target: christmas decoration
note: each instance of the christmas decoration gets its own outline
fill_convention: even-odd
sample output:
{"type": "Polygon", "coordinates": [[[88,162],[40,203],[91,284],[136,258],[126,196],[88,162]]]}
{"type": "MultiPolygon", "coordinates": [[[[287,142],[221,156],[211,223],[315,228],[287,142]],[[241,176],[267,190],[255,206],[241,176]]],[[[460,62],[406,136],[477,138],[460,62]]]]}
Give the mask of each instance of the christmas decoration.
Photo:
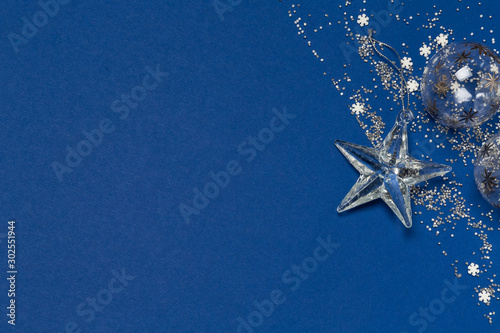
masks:
{"type": "Polygon", "coordinates": [[[396,53],[401,65],[401,59],[396,51],[391,46],[373,39],[373,33],[370,29],[369,40],[376,52],[394,66],[400,75],[402,82],[402,90],[401,95],[402,105],[406,105],[404,101],[405,94],[408,99],[407,107],[400,111],[394,126],[381,145],[374,147],[368,147],[337,140],[335,143],[337,147],[348,160],[359,172],[360,177],[336,210],[342,212],[376,199],[382,199],[393,211],[407,228],[412,227],[412,221],[410,195],[410,187],[423,181],[446,174],[452,168],[447,166],[415,159],[408,154],[408,144],[407,125],[415,118],[409,108],[409,90],[402,69],[378,50],[377,46],[386,47],[396,53]]]}
{"type": "Polygon", "coordinates": [[[474,42],[451,43],[439,51],[433,56],[424,70],[421,85],[421,92],[423,104],[428,112],[438,123],[451,128],[468,128],[478,126],[492,117],[497,110],[500,99],[500,91],[499,68],[500,59],[493,51],[483,44],[474,42]]]}
{"type": "Polygon", "coordinates": [[[486,200],[492,205],[497,208],[500,208],[500,190],[499,186],[500,176],[500,135],[496,135],[486,142],[482,147],[475,162],[474,171],[474,177],[478,189],[484,198],[486,200]]]}

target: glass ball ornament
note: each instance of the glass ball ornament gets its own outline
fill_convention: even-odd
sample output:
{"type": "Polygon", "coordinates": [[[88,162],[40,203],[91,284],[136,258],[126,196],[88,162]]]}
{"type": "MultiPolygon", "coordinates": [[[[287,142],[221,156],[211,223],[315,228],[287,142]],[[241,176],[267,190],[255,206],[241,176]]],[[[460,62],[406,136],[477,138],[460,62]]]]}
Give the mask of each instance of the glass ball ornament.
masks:
{"type": "Polygon", "coordinates": [[[500,135],[496,135],[486,142],[482,147],[475,162],[474,171],[474,177],[478,189],[484,198],[486,200],[492,205],[497,208],[500,208],[500,189],[499,185],[500,177],[500,135]]]}
{"type": "Polygon", "coordinates": [[[424,106],[431,116],[439,123],[450,128],[468,128],[478,126],[488,120],[496,113],[500,99],[500,59],[496,53],[483,44],[474,42],[463,42],[459,43],[452,43],[438,51],[431,59],[424,70],[421,85],[421,95],[424,106]]]}

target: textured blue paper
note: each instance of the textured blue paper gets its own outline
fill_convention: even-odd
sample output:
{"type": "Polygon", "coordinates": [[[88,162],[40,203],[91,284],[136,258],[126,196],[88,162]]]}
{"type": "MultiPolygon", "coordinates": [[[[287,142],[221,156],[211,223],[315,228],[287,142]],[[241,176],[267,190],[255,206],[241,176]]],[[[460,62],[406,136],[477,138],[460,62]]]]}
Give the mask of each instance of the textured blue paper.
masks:
{"type": "MultiPolygon", "coordinates": [[[[332,144],[335,139],[370,145],[348,108],[351,102],[333,87],[330,76],[343,77],[345,59],[338,44],[346,40],[344,29],[312,37],[329,61],[321,63],[312,54],[288,14],[292,1],[224,1],[231,9],[220,15],[211,1],[108,1],[86,2],[72,0],[61,6],[32,37],[10,43],[10,32],[22,37],[23,17],[30,21],[41,8],[36,1],[12,1],[1,5],[0,90],[1,195],[0,232],[7,233],[7,220],[16,219],[17,251],[16,327],[7,324],[6,264],[1,272],[1,332],[284,332],[416,332],[421,325],[412,325],[409,316],[427,306],[455,281],[450,257],[442,256],[443,249],[457,258],[467,258],[477,245],[460,234],[439,248],[436,237],[418,222],[408,231],[381,201],[340,215],[334,210],[359,176],[332,144]],[[192,206],[197,190],[214,181],[212,176],[229,169],[233,174],[212,198],[198,202],[200,208],[186,220],[178,208],[182,204],[192,206]],[[53,167],[55,161],[65,166],[68,148],[88,152],[85,133],[104,128],[108,133],[95,137],[91,152],[58,179],[53,167]],[[143,100],[129,106],[119,100],[133,92],[143,100]],[[251,141],[260,134],[268,144],[253,146],[251,141]],[[305,265],[311,272],[294,273],[293,265],[305,265]],[[96,297],[103,301],[94,308],[90,305],[96,297]]],[[[425,332],[496,332],[498,328],[484,320],[485,306],[477,307],[470,275],[457,283],[467,286],[428,326],[425,332]]],[[[465,22],[457,23],[443,14],[440,23],[453,27],[455,35],[467,36],[481,28],[478,16],[498,9],[494,2],[481,6],[481,12],[464,12],[465,22]]],[[[415,27],[404,31],[382,30],[378,38],[396,45],[422,42],[411,38],[415,27]]],[[[471,169],[455,170],[471,203],[483,202],[475,187],[471,169]]],[[[339,15],[332,22],[343,18],[333,1],[314,1],[304,11],[320,16],[326,11],[339,15]]],[[[352,70],[358,87],[370,67],[353,54],[352,70]]],[[[408,1],[405,11],[434,13],[433,1],[408,1]]],[[[376,11],[387,8],[385,0],[354,6],[376,11]]],[[[388,111],[381,115],[390,128],[397,113],[388,111]]],[[[440,163],[457,153],[445,152],[432,157],[440,163]]],[[[383,97],[376,100],[377,107],[394,107],[383,97]]],[[[0,257],[7,260],[6,239],[2,238],[0,257]]],[[[458,4],[439,3],[452,13],[458,4]]],[[[421,219],[430,219],[434,213],[425,211],[421,219]]]]}

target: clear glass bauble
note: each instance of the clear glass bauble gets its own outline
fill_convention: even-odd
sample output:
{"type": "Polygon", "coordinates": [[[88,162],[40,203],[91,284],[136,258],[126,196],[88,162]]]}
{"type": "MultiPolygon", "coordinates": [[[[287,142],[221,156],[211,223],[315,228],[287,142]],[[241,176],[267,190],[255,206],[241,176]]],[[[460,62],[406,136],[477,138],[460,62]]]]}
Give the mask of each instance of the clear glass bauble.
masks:
{"type": "Polygon", "coordinates": [[[483,145],[475,162],[474,171],[474,177],[478,189],[484,198],[492,205],[497,208],[500,208],[500,189],[499,185],[500,175],[500,135],[496,135],[485,143],[483,145]]]}
{"type": "Polygon", "coordinates": [[[421,85],[421,94],[424,107],[437,122],[447,127],[454,128],[468,128],[478,126],[488,120],[496,113],[500,99],[500,59],[496,53],[483,44],[474,42],[464,42],[460,43],[453,43],[440,50],[433,56],[424,70],[421,85]]]}

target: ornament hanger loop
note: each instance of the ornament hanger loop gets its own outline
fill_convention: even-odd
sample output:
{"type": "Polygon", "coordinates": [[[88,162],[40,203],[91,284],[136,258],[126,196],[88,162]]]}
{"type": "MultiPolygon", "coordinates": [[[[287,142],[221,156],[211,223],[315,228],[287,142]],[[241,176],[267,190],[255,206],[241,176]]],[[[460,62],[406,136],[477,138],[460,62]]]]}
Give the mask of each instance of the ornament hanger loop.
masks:
{"type": "Polygon", "coordinates": [[[377,45],[382,48],[385,47],[394,52],[399,60],[399,64],[401,64],[401,58],[398,52],[391,46],[383,42],[376,40],[373,36],[375,32],[373,29],[368,29],[368,40],[374,49],[374,50],[379,56],[383,58],[393,66],[397,71],[401,79],[402,86],[401,88],[405,92],[401,92],[400,96],[402,104],[403,109],[410,109],[410,93],[407,82],[404,75],[402,68],[395,63],[396,62],[391,60],[380,51],[377,47],[377,45]],[[406,95],[407,99],[406,107],[403,95],[406,95]]]}

